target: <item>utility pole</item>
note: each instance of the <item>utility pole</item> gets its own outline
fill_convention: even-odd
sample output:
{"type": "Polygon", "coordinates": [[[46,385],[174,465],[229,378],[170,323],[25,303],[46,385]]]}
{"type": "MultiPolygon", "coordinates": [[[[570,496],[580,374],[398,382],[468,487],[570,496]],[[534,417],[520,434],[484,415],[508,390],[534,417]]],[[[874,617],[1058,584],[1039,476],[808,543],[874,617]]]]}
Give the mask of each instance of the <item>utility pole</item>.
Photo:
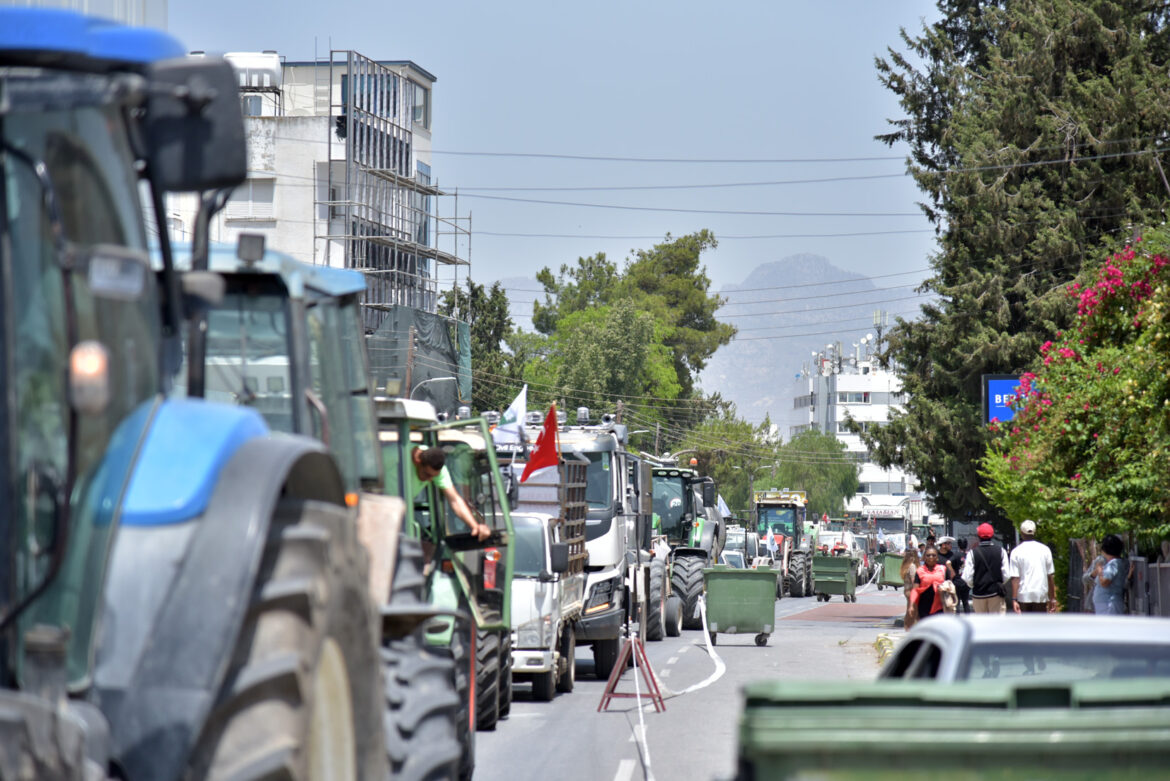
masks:
{"type": "Polygon", "coordinates": [[[616,410],[615,421],[617,424],[621,424],[623,415],[624,408],[624,404],[622,400],[618,400],[616,404],[616,410]]]}
{"type": "Polygon", "coordinates": [[[656,422],[655,437],[655,442],[654,449],[656,458],[660,455],[660,451],[659,446],[660,440],[661,424],[656,422]]]}

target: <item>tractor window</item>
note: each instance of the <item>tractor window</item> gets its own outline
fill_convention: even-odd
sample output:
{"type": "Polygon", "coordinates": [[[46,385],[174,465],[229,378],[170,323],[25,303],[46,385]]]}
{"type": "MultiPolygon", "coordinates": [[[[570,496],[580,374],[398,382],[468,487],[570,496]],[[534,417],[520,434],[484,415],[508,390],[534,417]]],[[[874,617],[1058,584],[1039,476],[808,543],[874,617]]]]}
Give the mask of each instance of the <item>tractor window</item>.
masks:
{"type": "Polygon", "coordinates": [[[684,478],[676,476],[656,476],[653,480],[653,511],[659,518],[661,532],[671,538],[681,537],[683,517],[688,510],[686,501],[689,488],[684,478]]]}
{"type": "Polygon", "coordinates": [[[235,286],[226,294],[221,304],[207,314],[207,339],[205,365],[205,396],[208,400],[253,408],[263,415],[273,430],[290,433],[294,431],[290,371],[286,300],[283,290],[273,281],[249,280],[235,286]]]}
{"type": "Polygon", "coordinates": [[[77,479],[69,497],[71,519],[63,569],[45,594],[20,618],[23,628],[39,623],[70,628],[67,669],[70,684],[80,683],[88,673],[94,626],[114,518],[158,387],[158,307],[149,273],[136,180],[121,111],[103,103],[111,93],[106,78],[23,70],[0,72],[0,134],[6,147],[23,152],[0,155],[0,233],[6,237],[2,309],[10,331],[5,338],[19,348],[8,358],[11,371],[5,393],[15,411],[6,446],[5,478],[11,505],[3,507],[6,540],[21,541],[2,592],[8,606],[42,583],[54,541],[55,495],[64,487],[70,467],[68,434],[70,414],[64,370],[74,341],[98,340],[108,351],[110,400],[102,412],[78,415],[73,467],[77,479]],[[99,255],[103,245],[118,250],[132,267],[138,258],[144,275],[141,288],[118,297],[89,287],[90,254],[99,255]],[[76,264],[69,272],[62,268],[45,199],[50,189],[56,199],[64,239],[73,252],[76,264]],[[68,332],[65,274],[70,277],[75,331],[68,332]],[[49,184],[39,181],[29,163],[43,164],[49,184]]]}
{"type": "Polygon", "coordinates": [[[793,538],[796,520],[796,512],[794,508],[760,507],[758,511],[758,530],[761,535],[771,532],[793,538]]]}

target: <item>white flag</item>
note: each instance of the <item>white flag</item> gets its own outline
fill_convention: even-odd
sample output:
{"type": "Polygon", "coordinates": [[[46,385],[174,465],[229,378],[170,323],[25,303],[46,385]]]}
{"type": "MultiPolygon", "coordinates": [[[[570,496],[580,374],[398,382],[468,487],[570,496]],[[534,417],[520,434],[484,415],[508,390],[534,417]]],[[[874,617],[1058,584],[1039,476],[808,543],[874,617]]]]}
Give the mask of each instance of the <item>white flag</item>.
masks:
{"type": "Polygon", "coordinates": [[[779,549],[774,530],[768,532],[767,541],[767,548],[771,554],[775,554],[779,549]]]}
{"type": "Polygon", "coordinates": [[[493,439],[497,445],[504,444],[521,444],[523,440],[523,431],[524,423],[527,412],[527,385],[525,384],[519,394],[503,414],[499,423],[492,431],[493,439]]]}

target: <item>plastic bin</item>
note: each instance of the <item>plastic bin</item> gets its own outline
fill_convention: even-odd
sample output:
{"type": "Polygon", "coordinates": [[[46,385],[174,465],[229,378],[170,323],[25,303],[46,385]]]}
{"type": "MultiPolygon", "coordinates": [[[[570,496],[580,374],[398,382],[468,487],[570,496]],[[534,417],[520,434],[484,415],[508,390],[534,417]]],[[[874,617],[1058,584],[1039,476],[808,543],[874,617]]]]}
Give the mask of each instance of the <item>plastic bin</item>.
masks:
{"type": "Polygon", "coordinates": [[[755,642],[757,646],[766,646],[770,634],[774,631],[775,613],[776,571],[769,569],[735,569],[721,565],[703,570],[706,595],[707,625],[712,645],[717,643],[716,633],[736,634],[756,633],[755,642]]]}
{"type": "Polygon", "coordinates": [[[904,584],[900,573],[903,560],[903,555],[898,553],[892,553],[888,552],[879,554],[879,563],[881,567],[881,572],[878,581],[878,585],[879,589],[888,586],[897,588],[901,588],[904,584]]]}
{"type": "Polygon", "coordinates": [[[760,781],[815,778],[824,780],[907,781],[948,778],[964,781],[1048,779],[1145,779],[1166,776],[1167,736],[1170,732],[1170,680],[1165,678],[1037,683],[977,680],[942,685],[934,681],[770,681],[746,685],[739,727],[738,779],[760,781]]]}
{"type": "Polygon", "coordinates": [[[850,556],[813,556],[813,569],[814,591],[819,601],[828,601],[832,595],[841,595],[846,602],[856,602],[856,561],[850,556]]]}

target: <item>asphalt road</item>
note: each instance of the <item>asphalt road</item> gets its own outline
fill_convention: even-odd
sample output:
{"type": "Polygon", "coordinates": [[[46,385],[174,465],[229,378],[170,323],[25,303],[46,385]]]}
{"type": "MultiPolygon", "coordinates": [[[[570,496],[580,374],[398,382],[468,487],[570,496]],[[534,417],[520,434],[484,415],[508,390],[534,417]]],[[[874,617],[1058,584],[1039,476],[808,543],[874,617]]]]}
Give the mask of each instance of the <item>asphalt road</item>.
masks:
{"type": "MultiPolygon", "coordinates": [[[[519,781],[547,779],[562,781],[630,781],[634,779],[726,779],[734,776],[740,692],[745,683],[765,679],[869,679],[879,667],[874,642],[878,634],[892,630],[892,616],[901,614],[904,603],[901,591],[861,587],[856,604],[844,604],[839,596],[824,604],[812,598],[785,598],[775,603],[777,626],[766,647],[756,647],[753,635],[718,635],[714,650],[726,670],[703,688],[684,694],[674,694],[710,679],[720,667],[708,653],[701,630],[683,630],[681,637],[645,643],[646,653],[664,693],[665,712],[658,713],[646,698],[640,715],[635,699],[614,699],[605,712],[597,712],[607,682],[595,680],[590,648],[577,651],[577,686],[572,694],[559,694],[552,703],[533,702],[527,684],[517,684],[511,714],[495,731],[477,733],[477,781],[519,781]],[[645,725],[645,751],[639,739],[645,725]]],[[[617,691],[634,692],[633,670],[623,675],[617,691]]]]}

